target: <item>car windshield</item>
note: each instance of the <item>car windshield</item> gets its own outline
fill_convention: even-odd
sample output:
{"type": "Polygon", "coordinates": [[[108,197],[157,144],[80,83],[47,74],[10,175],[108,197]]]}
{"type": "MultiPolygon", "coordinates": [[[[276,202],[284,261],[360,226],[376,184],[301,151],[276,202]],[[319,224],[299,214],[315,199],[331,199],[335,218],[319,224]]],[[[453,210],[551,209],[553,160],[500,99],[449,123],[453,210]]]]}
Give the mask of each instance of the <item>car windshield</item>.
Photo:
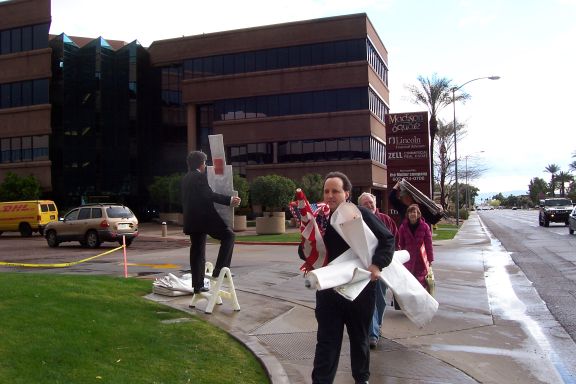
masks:
{"type": "Polygon", "coordinates": [[[545,203],[546,206],[565,206],[569,205],[570,206],[572,205],[571,200],[565,199],[560,199],[556,200],[547,200],[545,203]]]}
{"type": "Polygon", "coordinates": [[[106,210],[107,214],[109,218],[130,218],[134,217],[134,215],[130,209],[126,207],[116,206],[118,207],[108,207],[106,210]]]}

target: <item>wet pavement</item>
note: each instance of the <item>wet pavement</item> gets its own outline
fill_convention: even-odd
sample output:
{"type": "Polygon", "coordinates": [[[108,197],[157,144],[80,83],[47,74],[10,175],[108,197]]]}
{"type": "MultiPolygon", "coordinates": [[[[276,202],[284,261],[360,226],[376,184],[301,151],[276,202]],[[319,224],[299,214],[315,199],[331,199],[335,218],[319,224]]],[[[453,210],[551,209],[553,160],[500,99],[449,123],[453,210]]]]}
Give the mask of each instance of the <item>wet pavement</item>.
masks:
{"type": "MultiPolygon", "coordinates": [[[[382,329],[383,338],[376,349],[371,352],[371,383],[567,383],[576,383],[576,345],[551,315],[531,284],[516,266],[497,240],[491,236],[474,213],[463,225],[455,240],[434,241],[435,251],[434,269],[437,282],[436,297],[440,304],[438,312],[432,322],[423,328],[417,328],[399,311],[387,306],[382,329]]],[[[150,294],[148,298],[203,318],[226,330],[253,351],[262,361],[269,373],[272,383],[309,383],[314,355],[316,331],[314,291],[308,290],[298,270],[300,263],[294,245],[243,245],[239,234],[232,265],[236,290],[241,310],[236,312],[228,301],[215,308],[212,314],[203,313],[207,301],[200,301],[195,308],[190,308],[191,296],[172,297],[150,294]]],[[[185,266],[187,254],[181,249],[152,252],[143,256],[153,264],[171,263],[185,266]]],[[[348,340],[345,336],[335,384],[351,383],[348,340]]],[[[159,226],[143,225],[143,239],[161,236],[159,226]]],[[[214,261],[218,246],[208,245],[208,260],[214,261]]],[[[177,229],[168,233],[168,238],[183,240],[183,235],[177,229]]],[[[179,274],[177,267],[172,273],[179,274]]]]}
{"type": "MultiPolygon", "coordinates": [[[[438,314],[425,328],[417,328],[399,311],[387,306],[382,327],[382,338],[377,349],[371,352],[371,383],[406,383],[413,384],[436,383],[555,383],[576,384],[576,345],[550,313],[532,285],[497,240],[490,235],[474,212],[453,240],[434,241],[435,255],[434,269],[437,282],[436,297],[440,304],[438,314]]],[[[253,351],[267,369],[272,383],[309,383],[314,355],[316,331],[314,290],[305,289],[295,245],[250,245],[242,243],[242,235],[253,231],[238,233],[231,270],[235,273],[234,282],[241,309],[236,312],[228,301],[215,307],[212,314],[204,314],[206,301],[200,301],[195,308],[189,308],[193,296],[169,297],[151,293],[147,298],[198,316],[225,330],[253,351]]],[[[166,237],[162,237],[161,225],[154,223],[144,223],[141,227],[141,235],[127,251],[127,275],[150,279],[152,293],[152,280],[169,272],[179,276],[189,269],[188,250],[189,241],[180,227],[169,225],[166,237]]],[[[122,250],[67,268],[54,269],[40,268],[28,269],[4,268],[0,270],[31,272],[104,274],[122,276],[124,271],[122,250]]],[[[345,337],[335,384],[351,383],[348,339],[345,337]]],[[[67,260],[78,252],[86,252],[73,246],[49,251],[57,253],[57,259],[67,260]]],[[[210,243],[207,247],[207,260],[215,262],[218,246],[210,243]]],[[[47,246],[41,238],[26,242],[27,246],[45,250],[47,246]]],[[[20,240],[13,239],[2,243],[3,252],[19,244],[20,240]]],[[[103,252],[116,246],[112,244],[98,251],[103,252]]]]}

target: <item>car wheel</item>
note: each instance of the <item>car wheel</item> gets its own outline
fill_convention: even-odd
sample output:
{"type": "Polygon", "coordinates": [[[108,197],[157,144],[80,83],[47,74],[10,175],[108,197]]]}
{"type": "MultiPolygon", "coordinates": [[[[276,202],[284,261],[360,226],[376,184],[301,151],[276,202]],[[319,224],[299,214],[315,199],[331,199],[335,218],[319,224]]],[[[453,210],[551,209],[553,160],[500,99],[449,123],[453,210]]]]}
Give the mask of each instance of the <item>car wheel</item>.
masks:
{"type": "Polygon", "coordinates": [[[569,232],[571,235],[574,234],[574,230],[570,228],[569,227],[569,232]]]}
{"type": "Polygon", "coordinates": [[[49,246],[53,248],[58,247],[59,243],[56,233],[54,230],[51,230],[46,233],[46,239],[49,246]]]}
{"type": "Polygon", "coordinates": [[[88,231],[85,237],[85,242],[88,248],[97,248],[99,247],[101,243],[99,239],[98,235],[96,231],[88,231]]]}
{"type": "Polygon", "coordinates": [[[544,225],[545,227],[549,227],[549,220],[546,218],[544,218],[544,225]]]}
{"type": "Polygon", "coordinates": [[[19,226],[19,231],[22,237],[28,237],[32,236],[32,229],[28,223],[21,223],[19,226]]]}

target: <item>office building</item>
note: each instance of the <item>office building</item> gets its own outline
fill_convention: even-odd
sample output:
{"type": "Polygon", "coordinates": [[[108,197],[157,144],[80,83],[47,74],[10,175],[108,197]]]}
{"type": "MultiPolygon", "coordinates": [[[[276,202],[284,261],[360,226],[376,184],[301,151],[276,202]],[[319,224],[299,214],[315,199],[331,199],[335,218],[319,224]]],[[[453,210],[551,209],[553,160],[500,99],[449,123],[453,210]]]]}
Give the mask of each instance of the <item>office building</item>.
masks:
{"type": "Polygon", "coordinates": [[[0,109],[0,138],[2,145],[0,180],[7,171],[36,175],[46,194],[72,205],[87,197],[101,196],[138,206],[146,204],[147,186],[157,177],[185,171],[185,156],[192,148],[209,151],[208,134],[223,134],[228,161],[237,172],[251,180],[261,175],[278,174],[298,181],[304,174],[339,170],[351,176],[355,196],[362,191],[371,191],[384,202],[387,173],[384,116],[389,110],[387,51],[367,16],[359,14],[280,24],[155,41],[146,49],[136,41],[129,43],[101,38],[81,38],[63,34],[49,37],[50,0],[13,0],[0,3],[0,83],[2,94],[0,109]]]}

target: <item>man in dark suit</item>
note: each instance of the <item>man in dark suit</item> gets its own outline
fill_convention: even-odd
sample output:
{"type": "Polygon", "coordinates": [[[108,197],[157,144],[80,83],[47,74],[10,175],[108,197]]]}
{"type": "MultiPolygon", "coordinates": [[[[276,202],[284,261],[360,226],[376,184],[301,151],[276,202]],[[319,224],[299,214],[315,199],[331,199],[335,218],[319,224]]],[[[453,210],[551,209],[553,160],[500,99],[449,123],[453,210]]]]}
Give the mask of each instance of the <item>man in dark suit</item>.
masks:
{"type": "Polygon", "coordinates": [[[223,195],[215,192],[209,186],[206,173],[206,154],[200,151],[191,151],[187,157],[188,172],[183,178],[181,183],[184,225],[183,232],[190,236],[191,243],[190,252],[190,262],[193,288],[195,293],[209,291],[204,287],[205,267],[205,251],[207,234],[221,241],[216,264],[213,271],[212,277],[218,277],[221,269],[230,266],[235,240],[235,234],[225,223],[214,207],[214,203],[231,206],[237,206],[241,203],[239,197],[223,195]]]}

